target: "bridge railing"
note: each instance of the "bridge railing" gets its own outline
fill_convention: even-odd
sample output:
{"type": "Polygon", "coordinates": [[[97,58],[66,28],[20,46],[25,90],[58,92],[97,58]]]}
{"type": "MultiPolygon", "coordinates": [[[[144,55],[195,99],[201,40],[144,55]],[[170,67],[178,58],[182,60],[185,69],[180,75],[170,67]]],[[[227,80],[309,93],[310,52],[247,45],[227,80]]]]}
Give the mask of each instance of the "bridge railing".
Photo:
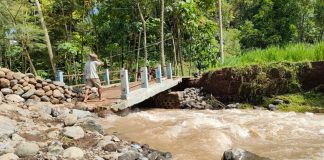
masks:
{"type": "MultiPolygon", "coordinates": [[[[112,82],[120,81],[121,91],[121,99],[126,99],[129,97],[130,93],[130,82],[129,73],[127,69],[122,69],[119,71],[111,71],[108,69],[104,69],[104,71],[103,72],[99,72],[98,75],[103,75],[103,77],[104,81],[102,81],[106,86],[110,86],[112,82]],[[119,74],[120,79],[111,79],[112,75],[113,74],[117,74],[115,73],[119,74]]],[[[168,79],[172,79],[173,77],[172,66],[170,62],[167,66],[163,66],[159,65],[155,68],[152,69],[155,71],[155,79],[156,83],[162,84],[163,82],[163,77],[167,78],[168,79]],[[162,75],[162,67],[166,67],[166,75],[162,75]]],[[[149,83],[150,81],[154,81],[154,79],[150,79],[151,75],[152,76],[151,70],[150,72],[147,67],[141,67],[139,72],[141,84],[141,88],[145,88],[148,89],[149,87],[149,83]]],[[[64,78],[71,77],[80,76],[84,76],[84,74],[82,74],[64,75],[64,71],[58,71],[57,73],[56,80],[64,83],[64,78]]],[[[135,72],[135,76],[139,75],[135,72]]],[[[77,86],[81,86],[79,85],[74,85],[77,86]]]]}

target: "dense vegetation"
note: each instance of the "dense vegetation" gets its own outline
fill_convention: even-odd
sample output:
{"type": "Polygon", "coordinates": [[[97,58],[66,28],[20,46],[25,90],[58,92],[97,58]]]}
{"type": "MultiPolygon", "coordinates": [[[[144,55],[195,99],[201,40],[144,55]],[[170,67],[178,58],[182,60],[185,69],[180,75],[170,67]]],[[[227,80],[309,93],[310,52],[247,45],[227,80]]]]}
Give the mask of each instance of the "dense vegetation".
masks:
{"type": "MultiPolygon", "coordinates": [[[[88,59],[85,55],[92,50],[99,54],[101,59],[106,59],[112,71],[123,66],[134,73],[138,62],[140,67],[145,64],[152,66],[162,61],[171,62],[180,70],[185,70],[185,63],[191,70],[192,66],[201,68],[214,67],[220,62],[219,42],[218,3],[214,0],[27,0],[0,0],[0,58],[1,66],[24,72],[33,72],[43,76],[52,76],[56,70],[62,70],[67,74],[79,74],[82,70],[83,62],[88,59]]],[[[324,2],[319,0],[222,0],[224,39],[225,65],[241,60],[245,63],[260,54],[261,50],[270,46],[276,46],[265,51],[264,55],[271,60],[280,60],[284,57],[291,57],[291,61],[312,57],[308,60],[318,60],[323,58],[324,16],[324,2]],[[296,46],[297,51],[285,52],[293,49],[292,45],[280,51],[276,48],[295,43],[320,43],[310,46],[301,44],[296,46]],[[272,56],[277,52],[278,58],[272,56]],[[251,52],[245,52],[252,49],[257,49],[251,52]],[[241,54],[245,54],[240,58],[236,57],[241,54]],[[237,58],[227,58],[233,56],[237,58]]],[[[265,58],[261,56],[257,59],[265,58]]]]}
{"type": "Polygon", "coordinates": [[[222,64],[217,64],[218,69],[219,68],[224,67],[241,66],[245,66],[253,64],[264,64],[278,62],[292,62],[315,61],[319,61],[324,60],[324,42],[320,42],[322,43],[310,44],[290,44],[284,47],[270,47],[266,49],[256,49],[245,53],[239,56],[230,56],[226,58],[225,57],[225,62],[222,64]]]}

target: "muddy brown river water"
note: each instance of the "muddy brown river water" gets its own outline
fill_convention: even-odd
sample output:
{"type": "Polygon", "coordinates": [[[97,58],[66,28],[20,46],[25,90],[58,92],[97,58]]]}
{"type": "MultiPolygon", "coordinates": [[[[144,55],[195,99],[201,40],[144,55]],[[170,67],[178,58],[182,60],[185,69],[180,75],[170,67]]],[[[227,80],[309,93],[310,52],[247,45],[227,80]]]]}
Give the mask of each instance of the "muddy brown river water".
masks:
{"type": "Polygon", "coordinates": [[[175,160],[220,160],[224,151],[234,147],[238,147],[252,152],[264,157],[268,157],[274,160],[324,160],[324,114],[319,115],[310,113],[302,114],[292,112],[288,113],[257,110],[220,110],[216,111],[206,110],[201,111],[193,110],[177,110],[154,109],[146,111],[132,113],[125,117],[113,116],[109,116],[103,123],[106,132],[110,133],[117,132],[118,135],[126,139],[148,144],[152,147],[159,150],[171,152],[175,160]]]}

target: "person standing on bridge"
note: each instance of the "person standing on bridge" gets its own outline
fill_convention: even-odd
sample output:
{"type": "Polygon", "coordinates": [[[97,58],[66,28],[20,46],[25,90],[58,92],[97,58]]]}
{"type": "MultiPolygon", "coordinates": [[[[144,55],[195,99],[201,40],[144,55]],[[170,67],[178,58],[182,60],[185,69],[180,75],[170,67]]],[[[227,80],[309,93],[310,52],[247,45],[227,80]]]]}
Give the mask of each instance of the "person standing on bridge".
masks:
{"type": "Polygon", "coordinates": [[[104,64],[104,63],[100,61],[95,53],[91,53],[89,56],[89,61],[86,62],[84,69],[85,83],[86,92],[85,90],[84,100],[85,104],[87,101],[89,96],[89,92],[92,87],[94,87],[98,88],[99,98],[100,101],[102,101],[102,90],[101,83],[99,77],[97,73],[97,66],[103,66],[104,64]]]}

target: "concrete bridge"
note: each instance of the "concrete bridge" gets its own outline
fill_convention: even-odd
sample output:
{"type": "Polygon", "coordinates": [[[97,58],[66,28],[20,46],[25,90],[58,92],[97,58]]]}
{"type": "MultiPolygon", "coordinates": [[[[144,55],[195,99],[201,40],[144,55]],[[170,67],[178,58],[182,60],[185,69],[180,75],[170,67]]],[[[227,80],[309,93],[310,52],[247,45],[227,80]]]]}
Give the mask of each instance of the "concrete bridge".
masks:
{"type": "MultiPolygon", "coordinates": [[[[105,85],[103,88],[103,101],[101,101],[97,98],[88,101],[88,104],[93,105],[100,109],[112,109],[116,111],[125,109],[132,106],[142,102],[160,93],[170,89],[176,86],[182,82],[182,78],[177,77],[173,77],[171,63],[166,66],[167,75],[163,77],[161,70],[161,64],[155,70],[155,78],[150,80],[149,81],[149,76],[147,67],[142,67],[140,71],[140,81],[131,82],[129,81],[128,70],[122,69],[120,71],[120,83],[116,84],[110,84],[110,73],[108,69],[105,69],[104,73],[105,85]]],[[[70,75],[64,75],[63,72],[58,72],[57,80],[63,82],[65,77],[70,75]]]]}

